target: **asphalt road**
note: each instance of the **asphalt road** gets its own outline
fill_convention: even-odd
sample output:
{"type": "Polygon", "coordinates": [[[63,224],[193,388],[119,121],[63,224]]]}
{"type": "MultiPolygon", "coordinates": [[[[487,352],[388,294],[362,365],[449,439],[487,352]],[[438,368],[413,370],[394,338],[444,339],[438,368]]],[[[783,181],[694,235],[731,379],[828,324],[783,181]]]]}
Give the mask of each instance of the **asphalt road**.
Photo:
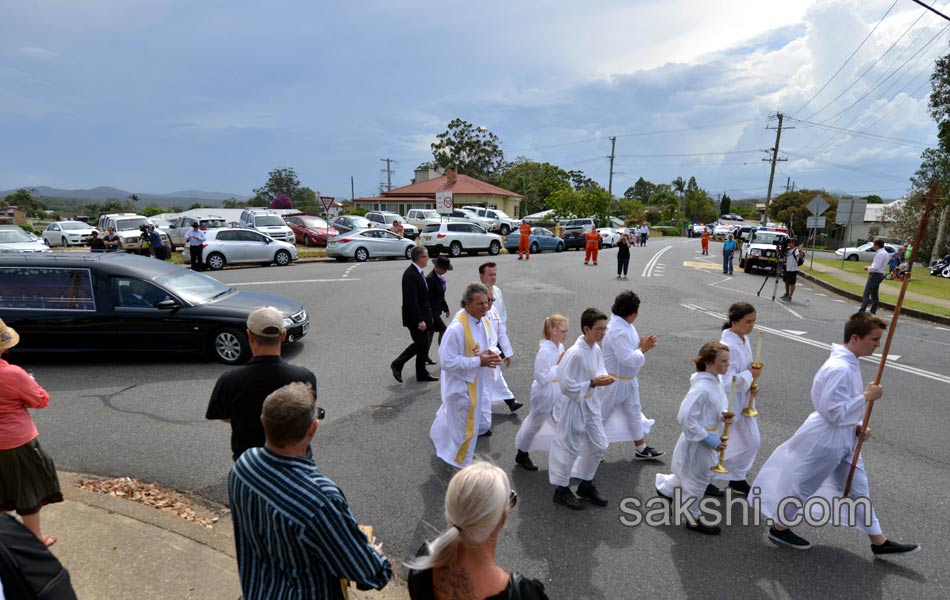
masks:
{"type": "MultiPolygon", "coordinates": [[[[801,424],[812,409],[808,394],[812,377],[842,334],[843,322],[857,307],[802,282],[791,305],[771,301],[772,281],[756,296],[764,277],[737,272],[732,278],[721,275],[715,242],[710,257],[700,256],[698,240],[658,238],[632,251],[629,281],[615,280],[615,250],[602,250],[599,267],[583,266],[580,252],[537,255],[527,262],[499,255],[499,282],[508,305],[510,334],[517,354],[505,377],[519,398],[527,401],[542,318],[557,311],[572,318],[568,345],[576,338],[581,310],[592,305],[608,312],[616,292],[632,288],[642,299],[637,330],[660,337],[640,377],[644,412],[657,421],[648,443],[668,453],[660,463],[632,462],[632,446],[612,446],[597,475],[598,488],[610,499],[610,506],[574,512],[552,504],[544,454],[535,457],[542,470],[532,473],[514,468],[514,437],[526,411],[511,416],[503,405],[495,412],[493,437],[478,439],[477,453],[508,469],[520,499],[497,549],[500,564],[545,581],[552,598],[947,598],[950,581],[945,569],[950,544],[941,520],[948,514],[950,447],[947,440],[950,329],[902,317],[884,376],[885,398],[876,405],[865,455],[875,506],[886,533],[898,540],[922,543],[925,552],[897,561],[872,560],[867,537],[845,528],[798,528],[815,545],[808,553],[779,548],[767,540],[765,527],[732,525],[714,539],[678,527],[622,526],[621,499],[654,497],[654,474],[667,471],[679,429],[675,417],[692,371],[690,360],[703,343],[718,339],[726,308],[739,299],[754,303],[765,336],[759,410],[763,443],[758,465],[801,424]]],[[[443,523],[441,500],[452,471],[434,456],[427,432],[440,400],[438,385],[415,383],[407,366],[405,385],[394,382],[387,365],[410,341],[401,324],[399,282],[406,260],[361,263],[322,263],[223,271],[213,276],[242,288],[276,292],[301,300],[312,316],[311,333],[286,356],[318,373],[319,403],[328,412],[314,442],[317,465],[343,487],[360,522],[371,523],[391,556],[404,561],[443,523]]],[[[44,445],[62,468],[113,476],[126,475],[197,493],[226,503],[226,476],[231,463],[228,426],[203,419],[213,382],[226,368],[194,357],[141,356],[16,357],[52,395],[51,407],[34,413],[44,445]]],[[[449,274],[449,298],[459,298],[465,283],[476,279],[483,256],[458,258],[449,274]]],[[[866,380],[873,377],[877,366],[866,360],[862,366],[866,380]]]]}

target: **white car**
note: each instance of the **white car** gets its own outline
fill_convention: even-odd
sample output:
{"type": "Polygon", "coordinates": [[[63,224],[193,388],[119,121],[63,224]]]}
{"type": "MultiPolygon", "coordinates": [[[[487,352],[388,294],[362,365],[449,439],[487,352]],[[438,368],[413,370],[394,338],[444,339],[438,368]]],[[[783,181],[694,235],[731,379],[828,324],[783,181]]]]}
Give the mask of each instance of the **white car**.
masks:
{"type": "Polygon", "coordinates": [[[406,221],[420,230],[427,224],[442,222],[442,216],[434,209],[411,209],[407,212],[406,221]]]}
{"type": "MultiPolygon", "coordinates": [[[[219,270],[230,264],[256,263],[266,266],[272,263],[281,266],[285,266],[298,259],[296,247],[292,244],[271,238],[255,230],[240,228],[222,228],[205,231],[206,239],[201,261],[212,270],[219,270]]],[[[189,247],[185,246],[182,252],[184,262],[189,263],[191,259],[189,247]]]]}
{"type": "Polygon", "coordinates": [[[61,245],[65,247],[74,246],[85,246],[93,231],[98,231],[93,227],[86,223],[78,221],[60,221],[50,223],[44,231],[42,236],[50,246],[56,246],[61,245]]]}
{"type": "Polygon", "coordinates": [[[499,254],[504,241],[502,237],[496,234],[489,233],[474,223],[458,222],[449,222],[426,225],[420,235],[420,243],[427,248],[432,258],[444,251],[452,257],[458,257],[463,251],[473,255],[478,252],[484,251],[493,256],[499,254]]]}
{"type": "Polygon", "coordinates": [[[364,217],[373,223],[373,227],[380,228],[386,230],[391,230],[393,224],[397,219],[403,227],[403,233],[406,238],[414,239],[418,237],[419,233],[419,229],[413,225],[409,224],[404,217],[398,214],[382,211],[370,211],[364,217]]]}
{"type": "Polygon", "coordinates": [[[383,257],[404,257],[409,259],[411,251],[415,245],[413,241],[379,228],[369,228],[350,231],[332,238],[327,242],[327,256],[334,258],[338,261],[344,261],[349,258],[353,258],[358,262],[365,262],[368,258],[383,257]]]}
{"type": "Polygon", "coordinates": [[[21,229],[0,229],[0,253],[20,253],[43,252],[50,252],[50,248],[43,242],[34,240],[25,232],[21,229]]]}
{"type": "MultiPolygon", "coordinates": [[[[873,247],[873,242],[869,242],[857,247],[840,248],[835,251],[835,255],[839,259],[843,257],[851,261],[856,261],[871,262],[877,252],[873,247]]],[[[890,243],[885,243],[884,248],[891,256],[899,249],[898,245],[890,243]]]]}
{"type": "Polygon", "coordinates": [[[612,247],[619,243],[621,232],[617,229],[609,227],[604,227],[602,228],[598,228],[598,233],[600,234],[602,242],[602,246],[606,247],[608,246],[612,247]]]}
{"type": "Polygon", "coordinates": [[[738,227],[731,225],[716,225],[712,233],[713,237],[721,237],[725,238],[731,233],[733,233],[738,227]]]}

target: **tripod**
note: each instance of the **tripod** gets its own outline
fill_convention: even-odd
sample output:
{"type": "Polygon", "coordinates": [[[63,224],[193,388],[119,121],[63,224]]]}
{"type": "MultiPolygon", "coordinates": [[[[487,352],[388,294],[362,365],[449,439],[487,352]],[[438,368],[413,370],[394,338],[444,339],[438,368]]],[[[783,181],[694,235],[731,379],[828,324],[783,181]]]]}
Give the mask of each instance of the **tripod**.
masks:
{"type": "Polygon", "coordinates": [[[773,289],[771,301],[775,302],[777,291],[777,287],[780,280],[784,278],[785,268],[785,253],[776,250],[776,262],[772,267],[766,276],[756,295],[760,296],[762,291],[768,282],[770,278],[774,278],[773,289]]]}

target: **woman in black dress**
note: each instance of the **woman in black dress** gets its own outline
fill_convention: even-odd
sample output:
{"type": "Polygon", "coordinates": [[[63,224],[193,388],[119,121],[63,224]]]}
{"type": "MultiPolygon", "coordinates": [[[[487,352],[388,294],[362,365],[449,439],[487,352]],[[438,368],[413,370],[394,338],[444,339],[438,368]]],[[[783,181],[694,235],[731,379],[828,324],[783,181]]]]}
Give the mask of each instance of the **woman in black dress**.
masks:
{"type": "Polygon", "coordinates": [[[439,334],[438,342],[440,343],[447,326],[442,319],[443,313],[447,320],[451,316],[445,298],[446,284],[445,273],[453,269],[449,259],[445,257],[437,257],[434,261],[434,268],[426,277],[430,306],[430,310],[433,320],[433,326],[427,330],[428,341],[427,345],[427,365],[437,364],[428,355],[428,351],[431,345],[435,332],[439,334]]]}

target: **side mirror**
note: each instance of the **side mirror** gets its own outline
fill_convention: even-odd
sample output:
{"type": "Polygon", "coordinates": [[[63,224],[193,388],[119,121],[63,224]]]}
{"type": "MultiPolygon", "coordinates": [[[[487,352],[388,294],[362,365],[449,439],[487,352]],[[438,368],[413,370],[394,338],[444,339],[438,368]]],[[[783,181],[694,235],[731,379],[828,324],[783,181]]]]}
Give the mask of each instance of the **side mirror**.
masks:
{"type": "Polygon", "coordinates": [[[267,244],[274,243],[275,240],[271,238],[267,238],[266,242],[267,244]]]}
{"type": "Polygon", "coordinates": [[[165,310],[169,310],[174,309],[179,307],[176,301],[172,299],[167,299],[159,302],[156,306],[157,309],[165,310]]]}

